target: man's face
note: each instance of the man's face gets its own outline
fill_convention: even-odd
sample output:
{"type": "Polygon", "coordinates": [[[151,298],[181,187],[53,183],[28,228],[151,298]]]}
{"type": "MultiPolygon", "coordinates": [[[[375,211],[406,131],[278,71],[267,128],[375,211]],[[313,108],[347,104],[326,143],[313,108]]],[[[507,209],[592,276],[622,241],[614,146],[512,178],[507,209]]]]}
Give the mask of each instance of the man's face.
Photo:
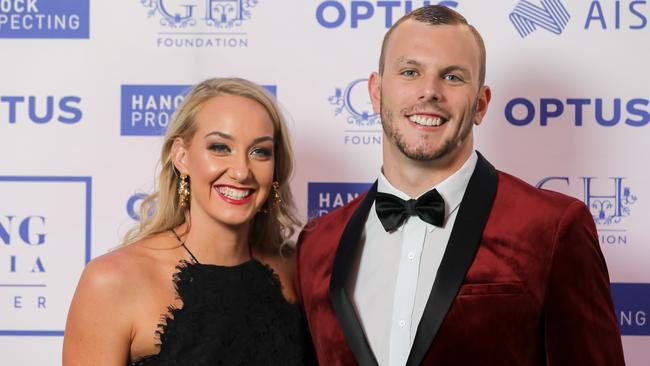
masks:
{"type": "Polygon", "coordinates": [[[470,29],[462,25],[430,25],[410,19],[401,24],[393,31],[386,46],[383,75],[373,74],[370,79],[369,86],[374,111],[381,113],[385,140],[385,154],[402,154],[412,160],[423,161],[439,160],[450,162],[466,158],[472,149],[472,124],[479,124],[485,114],[490,97],[489,87],[479,87],[479,47],[470,29]]]}

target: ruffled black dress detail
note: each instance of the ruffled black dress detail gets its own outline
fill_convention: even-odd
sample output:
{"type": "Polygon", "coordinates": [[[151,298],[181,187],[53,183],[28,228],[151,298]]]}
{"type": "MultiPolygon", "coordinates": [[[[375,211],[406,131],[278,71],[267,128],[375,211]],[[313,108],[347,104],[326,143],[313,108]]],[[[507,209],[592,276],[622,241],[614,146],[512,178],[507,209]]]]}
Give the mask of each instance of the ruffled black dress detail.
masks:
{"type": "Polygon", "coordinates": [[[175,366],[186,365],[190,366],[281,365],[316,365],[315,357],[303,313],[299,305],[287,302],[282,293],[280,281],[272,269],[254,258],[237,266],[229,267],[183,262],[174,278],[178,295],[183,303],[182,308],[170,308],[164,324],[160,325],[160,353],[133,362],[131,366],[175,366]]]}

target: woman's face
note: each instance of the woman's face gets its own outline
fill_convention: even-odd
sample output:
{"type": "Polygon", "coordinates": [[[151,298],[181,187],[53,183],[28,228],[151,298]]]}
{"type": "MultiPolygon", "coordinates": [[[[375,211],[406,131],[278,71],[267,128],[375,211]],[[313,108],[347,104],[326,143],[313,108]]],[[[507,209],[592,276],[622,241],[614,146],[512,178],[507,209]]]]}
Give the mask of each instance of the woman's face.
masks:
{"type": "Polygon", "coordinates": [[[179,139],[174,155],[177,168],[190,177],[191,205],[191,214],[194,220],[208,218],[229,226],[247,224],[262,207],[270,192],[274,173],[274,128],[271,118],[263,106],[254,100],[234,95],[221,95],[212,98],[203,103],[195,117],[197,129],[188,146],[179,139]]]}

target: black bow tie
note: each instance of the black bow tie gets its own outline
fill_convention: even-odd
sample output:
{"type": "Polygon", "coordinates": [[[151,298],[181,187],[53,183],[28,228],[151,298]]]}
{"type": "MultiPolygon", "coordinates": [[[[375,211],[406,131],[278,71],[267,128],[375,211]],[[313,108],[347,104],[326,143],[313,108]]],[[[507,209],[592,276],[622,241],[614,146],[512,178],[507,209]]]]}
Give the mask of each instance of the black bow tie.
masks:
{"type": "Polygon", "coordinates": [[[416,215],[425,222],[439,227],[443,227],[445,211],[443,198],[440,195],[437,190],[433,189],[417,199],[410,199],[407,201],[401,199],[391,194],[378,192],[376,195],[375,206],[377,214],[383,226],[387,232],[397,228],[410,216],[416,215]]]}

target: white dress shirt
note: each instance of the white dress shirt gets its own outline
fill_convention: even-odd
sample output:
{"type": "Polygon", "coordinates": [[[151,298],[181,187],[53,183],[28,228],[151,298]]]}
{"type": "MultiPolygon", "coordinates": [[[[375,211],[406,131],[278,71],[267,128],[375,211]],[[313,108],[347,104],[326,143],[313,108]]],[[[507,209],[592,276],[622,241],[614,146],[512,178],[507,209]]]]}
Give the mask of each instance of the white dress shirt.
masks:
{"type": "MultiPolygon", "coordinates": [[[[347,287],[369,344],[380,366],[402,366],[406,364],[415,335],[449,239],[459,206],[477,162],[477,155],[475,151],[459,170],[433,188],[437,189],[445,203],[445,218],[444,227],[438,228],[423,221],[417,216],[410,216],[401,227],[392,232],[386,232],[378,218],[373,204],[367,220],[361,240],[359,256],[357,260],[356,277],[352,276],[347,287]]],[[[378,191],[392,194],[407,201],[410,197],[391,185],[381,172],[378,181],[378,191]]]]}

